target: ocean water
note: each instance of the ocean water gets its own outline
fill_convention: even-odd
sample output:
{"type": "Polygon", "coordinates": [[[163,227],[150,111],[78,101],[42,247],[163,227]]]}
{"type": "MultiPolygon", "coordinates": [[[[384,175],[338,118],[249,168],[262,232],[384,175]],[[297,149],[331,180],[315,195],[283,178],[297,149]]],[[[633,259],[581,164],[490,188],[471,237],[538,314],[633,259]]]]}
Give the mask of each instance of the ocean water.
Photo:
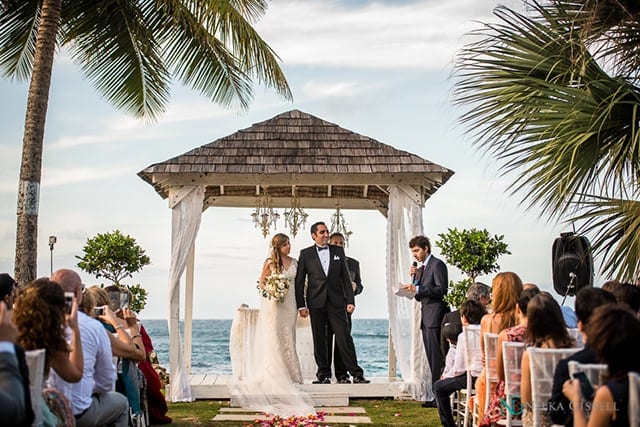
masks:
{"type": "MultiPolygon", "coordinates": [[[[191,370],[192,374],[208,373],[231,374],[231,363],[229,353],[229,336],[231,324],[231,320],[193,320],[192,355],[192,366],[191,370]]],[[[366,376],[385,376],[388,371],[388,319],[353,319],[352,333],[360,366],[364,369],[366,376]]],[[[168,369],[169,365],[169,341],[167,320],[144,320],[143,324],[152,340],[161,365],[168,369]]]]}

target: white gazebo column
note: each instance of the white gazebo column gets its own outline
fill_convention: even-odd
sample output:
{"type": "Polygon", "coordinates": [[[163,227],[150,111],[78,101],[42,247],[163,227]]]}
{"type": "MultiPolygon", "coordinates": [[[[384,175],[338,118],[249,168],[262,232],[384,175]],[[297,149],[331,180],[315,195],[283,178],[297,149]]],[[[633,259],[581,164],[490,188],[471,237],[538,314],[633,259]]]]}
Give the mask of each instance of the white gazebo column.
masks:
{"type": "Polygon", "coordinates": [[[192,401],[188,375],[186,370],[181,347],[181,341],[179,328],[180,312],[180,279],[186,268],[189,255],[194,244],[201,220],[204,196],[204,186],[179,186],[170,188],[169,197],[169,205],[172,210],[171,255],[171,263],[169,271],[169,313],[168,326],[169,332],[170,390],[168,398],[171,402],[185,402],[192,401]]]}
{"type": "Polygon", "coordinates": [[[414,399],[424,401],[431,397],[431,379],[420,330],[421,318],[420,306],[415,300],[397,296],[395,292],[401,285],[409,282],[408,270],[411,263],[410,249],[408,245],[411,238],[423,234],[422,217],[422,209],[423,201],[421,193],[409,185],[389,185],[389,202],[387,218],[387,291],[388,298],[390,347],[395,350],[395,360],[403,379],[394,385],[401,391],[409,393],[414,399]]]}

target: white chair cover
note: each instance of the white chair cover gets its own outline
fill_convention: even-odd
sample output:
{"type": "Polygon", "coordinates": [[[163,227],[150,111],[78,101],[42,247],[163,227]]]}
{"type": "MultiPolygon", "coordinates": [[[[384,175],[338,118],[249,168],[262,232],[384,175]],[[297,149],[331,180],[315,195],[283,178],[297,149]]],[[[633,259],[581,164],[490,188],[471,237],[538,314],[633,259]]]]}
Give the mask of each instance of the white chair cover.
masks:
{"type": "Polygon", "coordinates": [[[640,374],[636,372],[629,372],[629,409],[628,407],[630,426],[633,427],[640,427],[640,374]]]}
{"type": "Polygon", "coordinates": [[[497,356],[497,348],[498,334],[492,333],[485,333],[483,337],[484,342],[485,362],[485,376],[486,380],[485,393],[486,396],[484,408],[484,413],[487,410],[491,399],[491,392],[492,384],[498,383],[499,379],[497,373],[497,368],[496,364],[497,356]]]}
{"type": "Polygon", "coordinates": [[[32,426],[40,426],[42,423],[42,394],[44,378],[44,366],[46,353],[46,349],[36,349],[38,350],[25,351],[25,357],[29,372],[30,393],[31,399],[32,409],[34,413],[34,421],[32,426]]]}
{"type": "Polygon", "coordinates": [[[537,426],[541,425],[542,413],[546,412],[549,398],[550,398],[552,389],[554,372],[558,362],[562,359],[566,358],[582,349],[580,348],[575,348],[555,349],[530,347],[527,350],[529,358],[533,413],[533,425],[537,426]]]}
{"type": "Polygon", "coordinates": [[[521,368],[522,356],[525,350],[525,344],[520,342],[502,342],[502,352],[505,380],[505,392],[506,402],[508,406],[506,409],[506,425],[510,426],[514,425],[513,415],[520,415],[519,409],[515,407],[515,402],[520,398],[521,372],[521,368]]]}
{"type": "Polygon", "coordinates": [[[478,325],[474,325],[473,327],[463,326],[463,332],[466,345],[465,360],[465,364],[467,368],[466,374],[467,380],[467,386],[463,394],[464,399],[459,401],[459,407],[461,410],[458,414],[458,420],[462,419],[462,426],[468,427],[471,415],[471,409],[469,406],[469,399],[474,393],[474,385],[472,379],[472,374],[470,368],[472,366],[477,354],[481,353],[480,340],[480,329],[478,325]]]}

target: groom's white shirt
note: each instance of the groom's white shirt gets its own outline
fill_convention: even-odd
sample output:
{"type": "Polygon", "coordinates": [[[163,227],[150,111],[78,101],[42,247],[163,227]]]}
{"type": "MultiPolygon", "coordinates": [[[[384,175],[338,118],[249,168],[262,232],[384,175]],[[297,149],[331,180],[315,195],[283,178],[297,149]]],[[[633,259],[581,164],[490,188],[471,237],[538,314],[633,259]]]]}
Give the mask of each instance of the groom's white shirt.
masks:
{"type": "Polygon", "coordinates": [[[320,248],[316,245],[315,245],[323,270],[326,276],[328,275],[328,271],[330,259],[330,251],[328,247],[328,246],[324,249],[320,250],[320,248]]]}

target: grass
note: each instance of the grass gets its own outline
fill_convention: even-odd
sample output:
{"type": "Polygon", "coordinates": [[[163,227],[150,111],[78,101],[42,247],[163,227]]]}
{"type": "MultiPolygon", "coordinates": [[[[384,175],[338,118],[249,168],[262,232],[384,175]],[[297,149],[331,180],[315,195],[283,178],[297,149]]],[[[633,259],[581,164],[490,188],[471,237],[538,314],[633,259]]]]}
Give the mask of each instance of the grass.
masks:
{"type": "MultiPolygon", "coordinates": [[[[391,399],[351,399],[350,406],[364,408],[374,424],[362,424],[362,426],[435,426],[440,425],[437,410],[432,408],[422,408],[419,402],[411,401],[399,401],[391,399]]],[[[221,407],[228,407],[230,401],[206,400],[200,400],[190,403],[169,403],[169,410],[168,414],[173,420],[172,426],[180,427],[195,426],[243,426],[238,422],[215,422],[211,420],[221,407]]]]}

